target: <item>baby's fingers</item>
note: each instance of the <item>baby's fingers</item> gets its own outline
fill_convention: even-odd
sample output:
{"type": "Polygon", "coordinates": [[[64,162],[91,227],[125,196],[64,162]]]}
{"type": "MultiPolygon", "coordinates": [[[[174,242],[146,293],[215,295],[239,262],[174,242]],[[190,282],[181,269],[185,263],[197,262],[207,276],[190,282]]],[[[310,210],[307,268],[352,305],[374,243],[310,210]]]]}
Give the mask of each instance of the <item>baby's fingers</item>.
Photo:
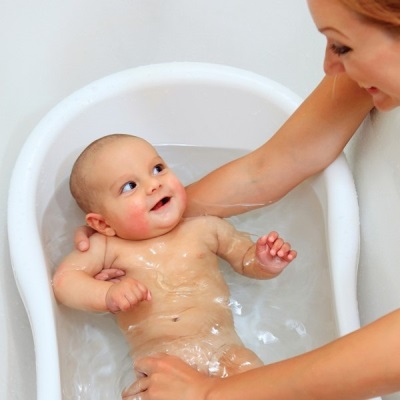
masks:
{"type": "Polygon", "coordinates": [[[111,268],[109,269],[104,269],[100,271],[96,276],[95,274],[95,279],[105,281],[115,282],[119,282],[121,277],[125,275],[125,271],[118,269],[111,268]]]}
{"type": "Polygon", "coordinates": [[[276,253],[276,255],[282,259],[287,261],[291,261],[297,256],[297,252],[295,250],[291,250],[291,246],[290,243],[286,242],[284,242],[276,253]]]}
{"type": "Polygon", "coordinates": [[[142,301],[148,300],[152,299],[150,293],[146,287],[139,283],[132,285],[125,290],[122,294],[120,301],[120,305],[121,311],[127,311],[142,301]]]}
{"type": "Polygon", "coordinates": [[[290,249],[290,244],[289,247],[286,251],[284,248],[286,246],[284,246],[277,252],[277,256],[286,261],[290,261],[294,260],[297,256],[297,251],[293,250],[290,249]]]}
{"type": "Polygon", "coordinates": [[[151,295],[149,290],[145,286],[138,282],[130,278],[126,278],[119,283],[115,283],[113,287],[112,286],[107,294],[106,300],[109,310],[114,313],[120,311],[128,311],[137,304],[142,301],[151,300],[151,295]]]}
{"type": "MultiPolygon", "coordinates": [[[[278,237],[273,243],[271,241],[269,244],[270,249],[270,253],[272,256],[276,256],[276,255],[280,256],[279,252],[281,252],[281,254],[285,254],[282,251],[282,249],[286,244],[283,239],[278,237]]],[[[290,248],[290,243],[289,245],[289,250],[290,248]]]]}
{"type": "Polygon", "coordinates": [[[275,231],[273,231],[262,237],[265,242],[265,244],[267,244],[271,247],[279,237],[279,234],[275,231]]]}
{"type": "Polygon", "coordinates": [[[151,295],[149,290],[143,285],[139,283],[135,284],[137,285],[132,285],[129,292],[127,292],[126,296],[128,300],[132,303],[131,301],[136,302],[135,304],[140,301],[151,300],[151,295]]]}
{"type": "Polygon", "coordinates": [[[279,236],[277,232],[269,232],[271,233],[262,236],[258,238],[257,243],[256,243],[260,250],[263,249],[265,249],[265,251],[269,251],[273,246],[275,242],[279,236]]]}
{"type": "Polygon", "coordinates": [[[297,256],[297,252],[291,249],[291,245],[289,242],[285,242],[282,238],[280,238],[276,232],[272,232],[272,233],[268,235],[268,239],[270,250],[270,254],[273,256],[277,256],[287,261],[291,261],[297,256]]]}

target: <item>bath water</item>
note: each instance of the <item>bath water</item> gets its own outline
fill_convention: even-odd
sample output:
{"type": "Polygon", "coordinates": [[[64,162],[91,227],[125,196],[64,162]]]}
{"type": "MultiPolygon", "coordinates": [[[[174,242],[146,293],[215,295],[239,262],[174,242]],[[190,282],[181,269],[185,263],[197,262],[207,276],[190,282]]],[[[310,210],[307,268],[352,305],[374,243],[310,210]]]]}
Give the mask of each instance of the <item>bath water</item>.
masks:
{"type": "MultiPolygon", "coordinates": [[[[238,334],[246,346],[254,351],[266,364],[299,354],[319,346],[337,337],[332,306],[328,261],[324,222],[320,204],[310,185],[306,181],[277,203],[230,219],[239,230],[250,233],[254,239],[274,229],[298,251],[298,257],[279,277],[268,281],[259,281],[236,274],[225,262],[221,262],[221,268],[231,291],[231,306],[238,334]]],[[[56,312],[63,393],[63,400],[119,399],[122,389],[130,384],[134,379],[128,346],[111,314],[95,314],[67,309],[63,306],[56,306],[56,312]]],[[[69,194],[68,183],[66,179],[61,183],[46,211],[42,228],[47,256],[55,269],[65,253],[71,252],[74,228],[84,223],[84,217],[69,194]]],[[[215,168],[244,154],[242,150],[166,145],[157,147],[161,155],[185,185],[191,183],[215,168]]]]}

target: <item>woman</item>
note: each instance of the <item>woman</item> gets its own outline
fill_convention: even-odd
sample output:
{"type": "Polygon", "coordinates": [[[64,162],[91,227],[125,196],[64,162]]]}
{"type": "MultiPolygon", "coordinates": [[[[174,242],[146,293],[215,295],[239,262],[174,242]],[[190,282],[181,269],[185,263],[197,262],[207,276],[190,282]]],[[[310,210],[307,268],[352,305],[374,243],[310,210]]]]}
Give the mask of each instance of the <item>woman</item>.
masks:
{"type": "MultiPolygon", "coordinates": [[[[297,357],[265,366],[236,376],[223,379],[207,377],[198,373],[175,357],[163,355],[139,360],[135,368],[144,376],[137,381],[135,390],[139,393],[142,400],[199,399],[279,399],[312,399],[337,400],[364,399],[393,392],[400,391],[400,309],[369,325],[323,347],[297,357]]],[[[343,71],[371,96],[375,107],[381,110],[388,110],[400,104],[400,1],[386,0],[307,0],[315,23],[320,31],[327,37],[327,48],[324,67],[327,74],[337,76],[335,94],[342,93],[340,86],[344,83],[343,71]]],[[[294,125],[302,119],[297,113],[270,141],[250,155],[223,167],[189,188],[189,194],[196,199],[198,204],[213,194],[212,203],[222,204],[222,198],[227,202],[265,204],[280,197],[303,179],[321,169],[341,151],[351,136],[351,132],[345,128],[336,135],[328,130],[324,133],[308,132],[295,133],[294,125]],[[272,197],[267,193],[275,184],[281,189],[272,197]],[[283,177],[288,175],[287,168],[295,173],[289,181],[283,181],[283,177]],[[275,160],[263,160],[262,154],[272,156],[275,160]],[[272,148],[283,150],[277,154],[269,153],[272,148]],[[273,163],[287,172],[279,173],[273,163]],[[316,153],[321,157],[316,159],[312,156],[316,153]],[[251,200],[245,193],[251,193],[251,200]],[[293,126],[291,133],[288,124],[293,126]]],[[[299,110],[307,111],[313,102],[313,94],[299,110]]],[[[229,215],[215,206],[213,211],[221,215],[229,215]]],[[[330,125],[329,121],[321,121],[321,130],[330,125]]],[[[231,212],[242,212],[244,207],[236,207],[231,212]]],[[[201,211],[199,206],[193,205],[192,212],[201,211]]],[[[342,127],[350,127],[349,121],[343,121],[342,127]]],[[[337,97],[338,101],[346,103],[345,99],[337,97]]],[[[355,111],[359,115],[362,107],[358,107],[355,111]]],[[[317,92],[322,93],[324,88],[317,88],[317,92]]],[[[329,78],[322,85],[329,85],[329,78]]]]}

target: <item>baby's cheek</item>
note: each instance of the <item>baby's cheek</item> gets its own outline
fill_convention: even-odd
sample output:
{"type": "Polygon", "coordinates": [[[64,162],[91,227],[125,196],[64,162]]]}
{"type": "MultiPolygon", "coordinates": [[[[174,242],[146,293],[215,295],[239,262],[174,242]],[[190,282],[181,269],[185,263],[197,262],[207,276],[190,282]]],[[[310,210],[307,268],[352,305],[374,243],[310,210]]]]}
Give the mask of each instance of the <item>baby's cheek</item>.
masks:
{"type": "Polygon", "coordinates": [[[143,216],[136,212],[132,211],[128,217],[127,220],[126,230],[129,231],[132,236],[136,236],[139,238],[146,235],[149,231],[150,230],[149,223],[143,216]]]}
{"type": "Polygon", "coordinates": [[[186,208],[187,200],[187,196],[186,191],[184,187],[180,185],[176,190],[175,192],[177,193],[182,202],[182,203],[186,208]]]}

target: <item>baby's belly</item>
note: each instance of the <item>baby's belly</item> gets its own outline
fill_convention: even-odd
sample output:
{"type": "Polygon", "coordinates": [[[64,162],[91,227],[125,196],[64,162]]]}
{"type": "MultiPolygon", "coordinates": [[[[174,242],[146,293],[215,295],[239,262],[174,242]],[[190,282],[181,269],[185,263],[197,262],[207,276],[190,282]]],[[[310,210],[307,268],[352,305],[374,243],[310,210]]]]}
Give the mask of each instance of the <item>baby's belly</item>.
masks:
{"type": "Polygon", "coordinates": [[[130,345],[133,360],[149,355],[159,353],[165,353],[177,356],[199,371],[209,375],[223,377],[242,372],[262,365],[262,361],[251,351],[244,347],[234,328],[232,313],[226,302],[214,302],[200,306],[189,306],[173,312],[168,312],[165,308],[154,312],[148,313],[146,318],[143,314],[141,319],[134,318],[135,321],[128,325],[127,320],[128,315],[124,313],[118,315],[121,329],[123,330],[130,345]]]}
{"type": "MultiPolygon", "coordinates": [[[[212,304],[207,307],[188,307],[172,312],[161,310],[152,313],[139,321],[136,317],[134,323],[128,324],[126,320],[120,325],[131,347],[131,353],[134,358],[157,352],[166,352],[174,354],[185,352],[206,353],[214,352],[218,349],[227,344],[241,345],[241,342],[235,331],[231,310],[226,306],[212,304]]],[[[210,357],[205,353],[203,357],[210,357]]]]}

